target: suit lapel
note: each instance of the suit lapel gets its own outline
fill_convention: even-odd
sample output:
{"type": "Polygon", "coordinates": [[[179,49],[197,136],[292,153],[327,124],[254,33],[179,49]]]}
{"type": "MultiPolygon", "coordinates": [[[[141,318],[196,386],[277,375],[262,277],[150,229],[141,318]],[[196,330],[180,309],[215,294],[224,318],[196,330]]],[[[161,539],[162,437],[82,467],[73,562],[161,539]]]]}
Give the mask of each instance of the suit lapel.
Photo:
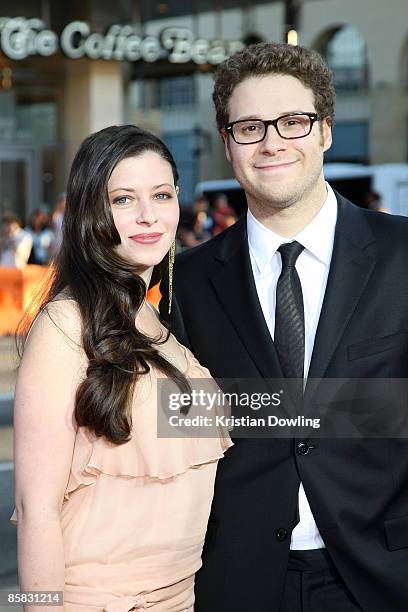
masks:
{"type": "MultiPolygon", "coordinates": [[[[323,305],[315,338],[314,346],[309,373],[309,379],[320,378],[325,375],[331,359],[339,343],[348,323],[356,308],[375,266],[376,261],[375,252],[375,241],[364,215],[363,211],[337,194],[338,203],[338,217],[336,227],[332,258],[323,305]]],[[[308,384],[306,388],[306,396],[312,385],[308,384]]]]}
{"type": "Polygon", "coordinates": [[[227,234],[216,257],[214,268],[210,271],[209,278],[222,305],[255,364],[263,377],[268,378],[283,377],[276,351],[273,344],[262,310],[257,293],[249,256],[246,226],[246,216],[243,216],[227,234]]]}
{"type": "MultiPolygon", "coordinates": [[[[372,274],[376,264],[375,241],[362,210],[336,194],[338,202],[338,213],[332,257],[324,300],[315,339],[308,379],[320,378],[324,376],[339,342],[372,274]]],[[[225,236],[215,257],[214,266],[209,272],[209,278],[220,301],[261,375],[266,378],[279,378],[283,376],[278,357],[260,306],[250,261],[246,228],[246,216],[243,216],[225,236]]],[[[311,389],[308,382],[306,389],[306,396],[311,389]]]]}

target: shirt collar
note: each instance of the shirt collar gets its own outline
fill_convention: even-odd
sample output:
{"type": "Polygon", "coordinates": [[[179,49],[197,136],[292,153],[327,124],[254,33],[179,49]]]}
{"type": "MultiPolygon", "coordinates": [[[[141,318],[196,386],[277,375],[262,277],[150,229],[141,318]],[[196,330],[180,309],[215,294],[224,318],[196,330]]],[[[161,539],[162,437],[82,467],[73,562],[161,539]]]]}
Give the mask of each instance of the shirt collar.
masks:
{"type": "MultiPolygon", "coordinates": [[[[326,182],[327,194],[325,202],[317,214],[308,225],[292,238],[304,246],[306,250],[325,265],[330,265],[337,214],[337,199],[330,185],[326,182]]],[[[266,227],[256,219],[248,208],[247,217],[247,225],[249,249],[251,257],[260,275],[265,274],[273,256],[281,244],[290,241],[266,227]]]]}

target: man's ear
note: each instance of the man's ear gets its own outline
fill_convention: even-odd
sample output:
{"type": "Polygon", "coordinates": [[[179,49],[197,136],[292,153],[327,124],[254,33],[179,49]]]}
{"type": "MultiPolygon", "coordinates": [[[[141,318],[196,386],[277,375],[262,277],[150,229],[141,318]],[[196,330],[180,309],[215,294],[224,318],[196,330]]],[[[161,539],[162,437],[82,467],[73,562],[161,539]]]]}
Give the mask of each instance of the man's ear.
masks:
{"type": "Polygon", "coordinates": [[[332,126],[333,122],[331,117],[329,117],[322,120],[322,143],[324,152],[325,152],[330,149],[330,148],[332,144],[332,126]]]}
{"type": "Polygon", "coordinates": [[[228,135],[228,133],[223,129],[220,130],[220,131],[224,144],[224,148],[226,157],[229,162],[231,162],[231,156],[230,147],[229,145],[230,141],[228,135]]]}

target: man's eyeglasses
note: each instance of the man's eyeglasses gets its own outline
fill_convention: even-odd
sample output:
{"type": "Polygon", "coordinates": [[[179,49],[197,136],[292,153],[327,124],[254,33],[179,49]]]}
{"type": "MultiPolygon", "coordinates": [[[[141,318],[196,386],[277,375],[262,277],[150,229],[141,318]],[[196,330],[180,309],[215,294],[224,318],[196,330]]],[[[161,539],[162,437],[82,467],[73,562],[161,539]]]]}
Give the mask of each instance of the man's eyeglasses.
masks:
{"type": "Polygon", "coordinates": [[[315,122],[319,120],[317,113],[294,113],[281,116],[273,120],[265,120],[256,119],[235,121],[225,125],[225,131],[231,135],[237,144],[253,144],[261,141],[266,137],[268,126],[273,125],[280,137],[287,140],[301,138],[309,135],[315,122]]]}

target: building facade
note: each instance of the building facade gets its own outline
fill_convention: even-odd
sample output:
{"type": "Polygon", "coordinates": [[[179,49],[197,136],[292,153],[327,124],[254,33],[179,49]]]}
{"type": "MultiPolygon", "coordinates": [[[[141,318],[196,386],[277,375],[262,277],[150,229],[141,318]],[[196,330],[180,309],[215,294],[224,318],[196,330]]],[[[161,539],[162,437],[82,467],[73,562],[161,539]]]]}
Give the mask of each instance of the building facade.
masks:
{"type": "MultiPolygon", "coordinates": [[[[284,0],[250,2],[246,0],[197,0],[187,3],[176,0],[165,2],[121,0],[88,0],[57,3],[50,0],[3,0],[0,9],[0,211],[12,209],[25,218],[31,210],[44,205],[51,209],[58,192],[63,191],[74,152],[87,134],[111,124],[135,123],[158,133],[173,151],[181,173],[181,198],[184,203],[191,202],[197,181],[232,176],[216,128],[211,99],[213,72],[218,63],[244,45],[255,41],[286,40],[288,5],[284,0]]],[[[368,163],[408,162],[408,8],[405,0],[296,0],[299,10],[295,23],[299,44],[315,47],[325,56],[335,75],[337,99],[333,146],[326,160],[368,163]]]]}

